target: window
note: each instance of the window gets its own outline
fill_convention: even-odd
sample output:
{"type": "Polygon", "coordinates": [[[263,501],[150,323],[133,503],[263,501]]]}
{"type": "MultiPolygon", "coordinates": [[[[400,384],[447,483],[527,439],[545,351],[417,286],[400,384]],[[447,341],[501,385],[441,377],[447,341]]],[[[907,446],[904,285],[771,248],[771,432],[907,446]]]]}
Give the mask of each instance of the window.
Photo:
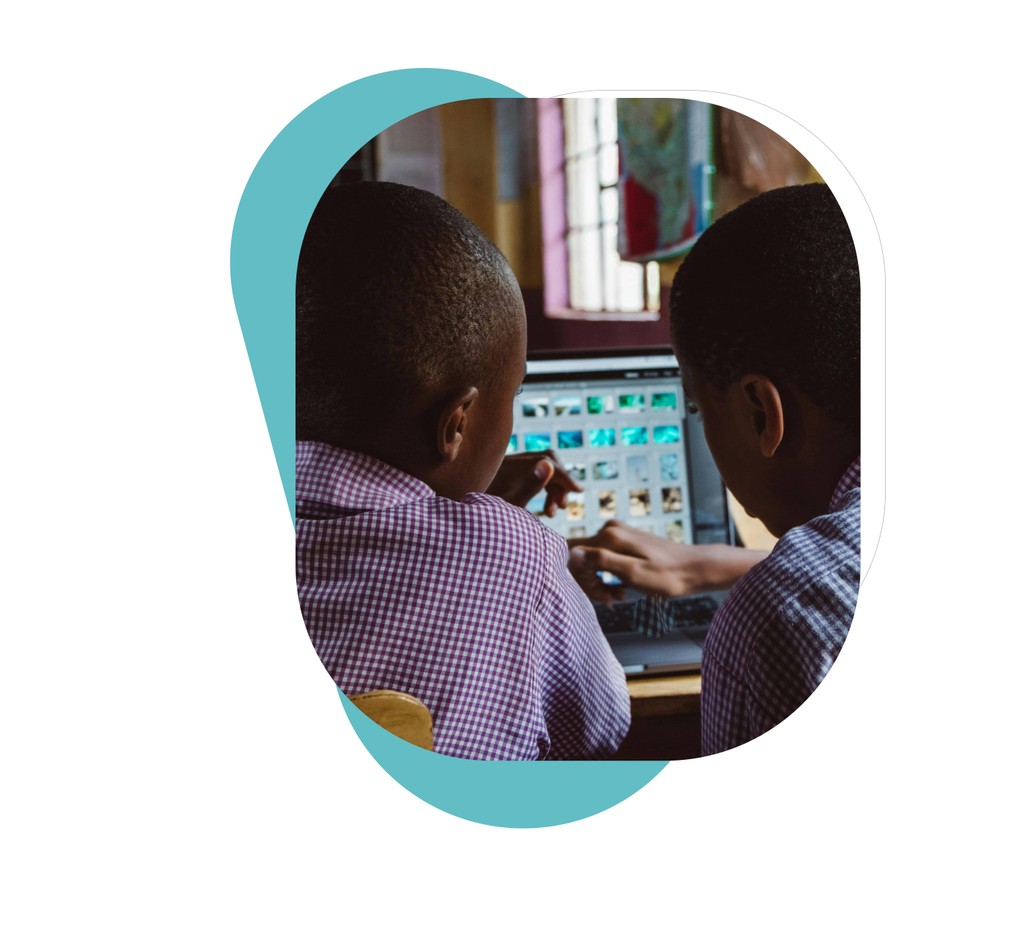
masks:
{"type": "Polygon", "coordinates": [[[545,275],[545,304],[549,315],[579,315],[605,318],[656,319],[660,303],[660,279],[658,262],[638,263],[623,261],[618,252],[619,190],[619,159],[616,99],[579,98],[539,101],[539,109],[545,275]]]}

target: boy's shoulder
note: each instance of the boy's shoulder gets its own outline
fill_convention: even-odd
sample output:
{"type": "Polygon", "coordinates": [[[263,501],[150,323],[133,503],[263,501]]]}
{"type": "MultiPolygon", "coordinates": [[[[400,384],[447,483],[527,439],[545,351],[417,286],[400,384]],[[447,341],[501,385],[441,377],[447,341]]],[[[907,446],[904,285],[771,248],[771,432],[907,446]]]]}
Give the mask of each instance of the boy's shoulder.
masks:
{"type": "Polygon", "coordinates": [[[797,597],[812,585],[828,579],[837,572],[846,571],[852,566],[859,573],[860,551],[860,497],[859,464],[857,459],[837,484],[828,512],[790,530],[780,538],[768,558],[750,570],[733,588],[726,602],[757,601],[779,608],[789,599],[797,597]]]}
{"type": "Polygon", "coordinates": [[[296,503],[299,516],[306,504],[333,508],[340,513],[351,514],[386,509],[405,503],[418,501],[435,495],[429,486],[411,475],[366,453],[336,447],[317,441],[299,440],[296,444],[296,503]]]}
{"type": "Polygon", "coordinates": [[[800,647],[818,646],[838,649],[846,637],[856,604],[860,573],[860,498],[859,474],[844,478],[837,490],[829,512],[794,528],[782,536],[767,559],[755,566],[732,588],[717,614],[708,638],[709,654],[738,674],[747,670],[762,652],[792,647],[795,655],[800,647]]]}
{"type": "Polygon", "coordinates": [[[545,525],[525,509],[511,504],[500,497],[484,493],[470,493],[456,504],[437,496],[446,507],[453,520],[472,529],[479,539],[480,544],[493,542],[506,543],[513,551],[517,548],[527,549],[533,552],[541,551],[546,562],[567,565],[568,559],[568,548],[565,540],[545,525]]]}
{"type": "Polygon", "coordinates": [[[370,455],[303,440],[297,444],[296,467],[297,518],[301,521],[339,520],[345,526],[372,528],[378,535],[388,532],[396,548],[408,548],[413,541],[421,551],[481,556],[484,561],[496,564],[509,564],[518,556],[530,557],[536,563],[566,563],[567,551],[565,541],[526,511],[498,497],[482,493],[472,493],[457,502],[438,495],[428,484],[370,455]]]}

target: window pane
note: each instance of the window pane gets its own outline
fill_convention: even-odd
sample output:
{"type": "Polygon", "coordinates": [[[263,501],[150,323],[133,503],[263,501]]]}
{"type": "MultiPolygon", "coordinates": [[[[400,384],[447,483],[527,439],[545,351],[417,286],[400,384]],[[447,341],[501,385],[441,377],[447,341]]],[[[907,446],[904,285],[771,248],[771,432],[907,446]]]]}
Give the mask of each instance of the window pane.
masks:
{"type": "Polygon", "coordinates": [[[567,222],[570,228],[578,228],[580,224],[580,197],[581,185],[579,177],[578,161],[574,159],[567,162],[565,166],[566,182],[566,198],[567,222]]]}
{"type": "Polygon", "coordinates": [[[599,230],[595,228],[582,231],[579,236],[580,253],[583,262],[579,286],[580,294],[581,309],[592,311],[597,311],[603,308],[600,276],[601,264],[601,250],[599,230]]]}
{"type": "Polygon", "coordinates": [[[631,312],[638,312],[643,309],[644,295],[644,275],[643,266],[639,264],[626,262],[620,262],[618,266],[618,287],[619,310],[631,312]]]}
{"type": "Polygon", "coordinates": [[[596,99],[583,99],[567,101],[567,110],[572,116],[571,120],[567,121],[566,134],[566,149],[567,155],[574,155],[582,152],[593,151],[597,146],[596,127],[596,99]]]}
{"type": "Polygon", "coordinates": [[[577,141],[578,137],[577,128],[579,117],[578,101],[568,100],[563,103],[562,112],[563,116],[564,146],[566,158],[574,155],[578,150],[577,141]]]}
{"type": "Polygon", "coordinates": [[[578,308],[581,301],[581,291],[580,284],[584,275],[584,261],[580,243],[580,238],[577,232],[570,231],[567,236],[567,246],[569,266],[569,302],[571,307],[578,308]]]}
{"type": "Polygon", "coordinates": [[[620,309],[618,301],[618,280],[617,269],[621,263],[617,249],[617,227],[613,225],[607,225],[602,228],[602,281],[603,305],[605,309],[616,311],[620,309]]]}
{"type": "Polygon", "coordinates": [[[600,169],[600,181],[602,186],[614,186],[618,181],[619,170],[618,149],[617,144],[606,144],[601,147],[599,155],[600,169]]]}
{"type": "Polygon", "coordinates": [[[597,111],[598,133],[599,138],[602,143],[615,143],[618,139],[617,116],[617,104],[616,99],[597,99],[597,111]]]}
{"type": "Polygon", "coordinates": [[[647,309],[657,312],[660,308],[661,290],[659,266],[657,262],[648,262],[646,266],[647,294],[647,309]]]}
{"type": "Polygon", "coordinates": [[[618,192],[615,187],[602,189],[600,196],[601,214],[601,219],[603,223],[617,223],[618,219],[619,201],[618,192]]]}
{"type": "Polygon", "coordinates": [[[590,154],[579,159],[575,166],[575,176],[577,189],[576,220],[570,223],[578,226],[595,226],[599,224],[599,188],[597,178],[597,164],[596,155],[590,154]]]}

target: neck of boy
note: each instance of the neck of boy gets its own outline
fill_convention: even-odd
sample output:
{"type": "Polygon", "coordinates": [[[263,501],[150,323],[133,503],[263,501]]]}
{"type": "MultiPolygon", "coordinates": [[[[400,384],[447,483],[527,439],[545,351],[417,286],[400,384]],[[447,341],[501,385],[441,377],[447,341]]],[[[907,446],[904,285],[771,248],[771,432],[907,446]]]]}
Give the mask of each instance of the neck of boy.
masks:
{"type": "Polygon", "coordinates": [[[472,487],[467,488],[461,474],[462,467],[457,465],[455,461],[445,461],[439,458],[435,433],[432,437],[420,423],[412,422],[403,425],[395,422],[390,425],[390,432],[372,438],[353,438],[345,444],[346,449],[352,449],[369,455],[423,482],[439,495],[457,501],[461,500],[472,487]]]}
{"type": "Polygon", "coordinates": [[[786,466],[780,465],[776,496],[777,515],[766,523],[772,533],[779,536],[792,528],[805,524],[814,518],[829,513],[835,490],[843,475],[860,453],[859,436],[845,433],[836,438],[814,439],[807,442],[786,466]]]}
{"type": "Polygon", "coordinates": [[[426,438],[420,429],[412,426],[401,426],[392,422],[389,433],[378,433],[371,435],[349,435],[342,446],[346,449],[364,453],[420,480],[435,488],[431,480],[434,460],[431,447],[432,441],[426,438]]]}

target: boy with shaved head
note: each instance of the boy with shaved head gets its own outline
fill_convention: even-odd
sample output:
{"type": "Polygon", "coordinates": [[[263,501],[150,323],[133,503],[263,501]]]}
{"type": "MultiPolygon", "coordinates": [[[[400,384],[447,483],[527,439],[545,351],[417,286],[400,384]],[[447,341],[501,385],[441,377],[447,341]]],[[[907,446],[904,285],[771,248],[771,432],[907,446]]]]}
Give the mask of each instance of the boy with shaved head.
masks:
{"type": "Polygon", "coordinates": [[[676,545],[621,525],[612,525],[573,551],[573,566],[582,582],[597,594],[596,570],[612,571],[628,584],[661,597],[733,586],[710,626],[703,655],[701,707],[702,752],[708,754],[734,747],[767,731],[796,710],[816,688],[837,657],[847,635],[857,599],[860,573],[860,287],[856,252],[844,215],[828,188],[819,184],[771,190],[722,217],[701,237],[675,276],[670,299],[671,333],[691,411],[700,418],[712,454],[724,480],[743,507],[780,539],[770,554],[728,547],[676,545]]]}
{"type": "Polygon", "coordinates": [[[546,485],[550,513],[577,487],[552,458],[504,459],[512,424],[513,400],[525,374],[526,324],[521,292],[505,258],[472,223],[440,198],[420,190],[383,182],[329,188],[314,212],[301,250],[296,286],[297,444],[297,585],[306,627],[322,662],[347,695],[385,687],[420,697],[433,716],[435,750],[444,755],[481,759],[596,758],[614,754],[629,727],[630,711],[624,676],[600,631],[591,605],[567,571],[567,544],[519,506],[546,485]]]}

